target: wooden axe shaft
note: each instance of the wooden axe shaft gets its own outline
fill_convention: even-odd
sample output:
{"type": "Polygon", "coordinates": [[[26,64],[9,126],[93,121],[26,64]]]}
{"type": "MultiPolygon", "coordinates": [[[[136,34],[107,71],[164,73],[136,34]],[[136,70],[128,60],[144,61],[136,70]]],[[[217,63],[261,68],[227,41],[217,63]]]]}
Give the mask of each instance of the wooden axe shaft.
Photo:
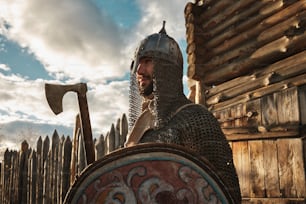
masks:
{"type": "Polygon", "coordinates": [[[93,140],[91,126],[88,107],[87,101],[86,94],[84,95],[78,94],[78,98],[80,113],[80,117],[82,128],[83,134],[82,134],[84,138],[85,148],[86,153],[87,165],[88,165],[94,162],[95,160],[95,156],[93,140]]]}

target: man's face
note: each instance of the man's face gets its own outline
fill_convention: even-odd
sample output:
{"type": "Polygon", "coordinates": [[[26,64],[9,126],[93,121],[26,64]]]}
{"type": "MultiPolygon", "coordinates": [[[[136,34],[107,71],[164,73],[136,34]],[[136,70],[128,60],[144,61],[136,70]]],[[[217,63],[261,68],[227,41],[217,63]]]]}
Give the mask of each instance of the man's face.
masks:
{"type": "Polygon", "coordinates": [[[145,57],[141,58],[137,67],[136,75],[138,84],[139,86],[140,94],[144,96],[149,96],[153,91],[153,72],[154,64],[152,58],[148,57],[145,57]]]}

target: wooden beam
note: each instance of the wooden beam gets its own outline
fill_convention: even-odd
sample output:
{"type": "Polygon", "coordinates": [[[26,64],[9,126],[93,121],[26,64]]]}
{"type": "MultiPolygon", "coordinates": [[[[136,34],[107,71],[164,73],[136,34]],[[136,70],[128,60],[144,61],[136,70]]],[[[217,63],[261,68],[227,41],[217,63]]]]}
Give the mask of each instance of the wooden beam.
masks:
{"type": "Polygon", "coordinates": [[[245,75],[247,76],[243,76],[235,78],[231,80],[218,85],[213,87],[206,91],[206,97],[208,98],[212,96],[220,93],[224,91],[235,87],[241,84],[247,83],[248,82],[254,80],[255,77],[256,79],[256,75],[245,75]]]}
{"type": "Polygon", "coordinates": [[[241,83],[236,86],[231,85],[232,88],[225,90],[222,92],[210,97],[206,101],[207,104],[210,105],[220,102],[221,101],[216,99],[219,99],[226,100],[240,95],[246,92],[249,92],[258,88],[264,87],[270,84],[271,82],[271,78],[273,77],[274,73],[270,73],[266,75],[258,78],[252,77],[254,78],[249,77],[250,81],[249,81],[246,83],[241,83]]]}
{"type": "Polygon", "coordinates": [[[305,199],[303,198],[279,198],[275,197],[271,198],[255,198],[243,197],[242,200],[242,204],[256,203],[271,204],[269,203],[286,204],[290,203],[299,204],[305,204],[305,199]]]}
{"type": "Polygon", "coordinates": [[[305,22],[306,16],[306,11],[299,13],[275,25],[270,28],[267,29],[261,33],[260,34],[257,38],[258,41],[263,43],[270,42],[281,37],[282,36],[287,35],[285,34],[289,32],[288,31],[297,29],[304,25],[301,25],[304,20],[305,22]]]}
{"type": "Polygon", "coordinates": [[[220,1],[214,1],[214,5],[213,6],[211,5],[207,6],[207,10],[204,12],[203,11],[199,17],[199,20],[200,22],[204,22],[216,15],[221,11],[223,10],[230,5],[234,3],[234,0],[224,0],[220,1]]]}
{"type": "Polygon", "coordinates": [[[299,135],[299,131],[284,131],[282,132],[269,132],[261,133],[253,134],[255,133],[249,134],[242,134],[244,133],[226,135],[227,140],[231,141],[235,141],[254,140],[270,139],[287,138],[297,138],[301,135],[299,135]]]}
{"type": "MultiPolygon", "coordinates": [[[[292,16],[306,8],[306,4],[305,0],[301,0],[290,6],[286,8],[281,10],[270,17],[267,17],[272,14],[259,15],[247,21],[247,23],[254,27],[251,29],[246,29],[244,26],[242,30],[246,30],[246,31],[242,33],[227,41],[221,45],[215,48],[213,52],[216,54],[220,54],[220,53],[233,47],[236,45],[241,43],[257,35],[266,29],[292,16]],[[260,23],[258,22],[263,21],[260,23]]],[[[235,29],[237,32],[242,31],[239,29],[235,29]]]]}
{"type": "Polygon", "coordinates": [[[208,19],[206,19],[202,25],[203,29],[208,31],[209,30],[213,29],[217,26],[223,25],[228,19],[232,18],[237,15],[237,13],[241,12],[247,6],[254,3],[258,2],[258,0],[251,0],[247,1],[237,1],[232,4],[231,3],[228,7],[223,10],[222,10],[216,15],[208,19]]]}
{"type": "Polygon", "coordinates": [[[234,98],[209,106],[209,109],[215,111],[223,109],[231,106],[237,104],[246,102],[275,92],[289,88],[289,87],[298,86],[305,84],[306,84],[306,74],[303,74],[280,82],[269,85],[268,86],[257,89],[238,96],[234,98]]]}
{"type": "Polygon", "coordinates": [[[289,38],[285,36],[259,49],[253,53],[250,59],[238,59],[234,62],[223,66],[216,70],[206,73],[199,70],[199,74],[204,75],[203,78],[204,83],[208,84],[217,84],[233,78],[247,73],[254,69],[259,68],[260,65],[265,64],[270,64],[283,59],[291,55],[298,53],[299,51],[303,51],[306,46],[306,32],[303,34],[289,38]]]}
{"type": "Polygon", "coordinates": [[[205,31],[207,36],[215,36],[206,44],[207,48],[208,48],[212,49],[231,38],[241,33],[247,29],[251,27],[255,27],[256,24],[264,19],[267,16],[258,15],[258,10],[267,4],[260,1],[256,1],[251,7],[245,10],[244,10],[239,14],[234,16],[218,26],[217,26],[213,29],[205,31]],[[236,24],[238,25],[236,26],[232,26],[236,24]],[[253,17],[255,18],[250,18],[253,17]]]}
{"type": "Polygon", "coordinates": [[[254,73],[255,74],[238,77],[213,87],[206,91],[206,98],[209,98],[215,95],[230,89],[236,89],[234,88],[240,85],[249,83],[249,81],[252,81],[261,76],[263,76],[274,72],[275,73],[273,79],[271,79],[274,83],[300,74],[304,74],[306,71],[305,67],[306,61],[306,51],[304,51],[284,59],[273,64],[265,68],[261,68],[261,69],[254,72],[254,73]]]}

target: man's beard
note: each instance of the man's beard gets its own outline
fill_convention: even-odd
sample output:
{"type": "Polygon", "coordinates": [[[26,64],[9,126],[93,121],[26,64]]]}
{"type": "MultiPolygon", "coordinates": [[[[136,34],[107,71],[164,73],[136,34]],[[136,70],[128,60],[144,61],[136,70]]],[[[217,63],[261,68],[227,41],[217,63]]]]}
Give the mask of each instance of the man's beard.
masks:
{"type": "Polygon", "coordinates": [[[145,88],[139,87],[140,94],[143,96],[150,96],[152,94],[153,90],[153,81],[151,81],[149,85],[146,87],[145,88]]]}

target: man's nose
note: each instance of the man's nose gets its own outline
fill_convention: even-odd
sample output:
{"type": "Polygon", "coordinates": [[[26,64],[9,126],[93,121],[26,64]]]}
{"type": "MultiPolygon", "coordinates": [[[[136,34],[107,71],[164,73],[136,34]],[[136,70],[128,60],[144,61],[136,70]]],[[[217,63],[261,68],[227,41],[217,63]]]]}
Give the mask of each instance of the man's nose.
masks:
{"type": "Polygon", "coordinates": [[[145,73],[145,67],[143,63],[139,63],[137,67],[137,74],[139,74],[140,75],[145,73]]]}

